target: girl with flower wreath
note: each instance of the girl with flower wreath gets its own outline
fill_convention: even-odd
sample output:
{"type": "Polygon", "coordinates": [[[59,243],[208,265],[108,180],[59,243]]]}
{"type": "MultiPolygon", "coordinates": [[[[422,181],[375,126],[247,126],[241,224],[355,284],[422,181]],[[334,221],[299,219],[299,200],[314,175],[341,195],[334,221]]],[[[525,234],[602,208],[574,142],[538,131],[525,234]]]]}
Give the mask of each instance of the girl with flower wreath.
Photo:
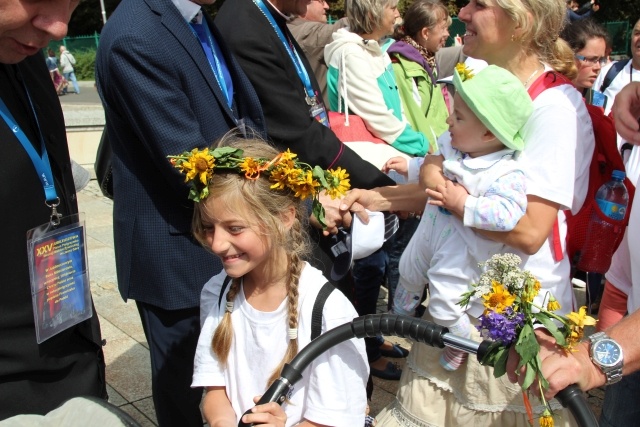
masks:
{"type": "MultiPolygon", "coordinates": [[[[302,373],[303,377],[281,408],[275,402],[254,407],[254,397],[261,395],[278,376],[284,365],[310,342],[313,306],[320,290],[327,281],[320,272],[302,259],[309,253],[304,219],[309,217],[306,199],[312,199],[314,213],[322,222],[322,209],[318,202],[318,195],[321,190],[332,196],[339,196],[350,187],[345,170],[327,171],[301,163],[290,151],[279,153],[264,141],[226,137],[214,149],[188,152],[172,158],[174,165],[184,173],[192,186],[191,198],[197,200],[193,224],[194,234],[201,243],[221,259],[224,270],[206,283],[201,294],[201,315],[203,324],[196,352],[192,387],[206,387],[202,410],[205,418],[211,427],[236,426],[241,417],[243,422],[281,426],[316,426],[321,425],[350,427],[364,425],[368,368],[363,340],[353,339],[342,343],[321,356],[302,373]],[[225,287],[224,282],[228,277],[231,282],[225,287]],[[253,413],[243,416],[251,408],[253,413]]],[[[358,316],[355,309],[341,292],[331,292],[322,311],[322,332],[346,323],[358,316]]]]}

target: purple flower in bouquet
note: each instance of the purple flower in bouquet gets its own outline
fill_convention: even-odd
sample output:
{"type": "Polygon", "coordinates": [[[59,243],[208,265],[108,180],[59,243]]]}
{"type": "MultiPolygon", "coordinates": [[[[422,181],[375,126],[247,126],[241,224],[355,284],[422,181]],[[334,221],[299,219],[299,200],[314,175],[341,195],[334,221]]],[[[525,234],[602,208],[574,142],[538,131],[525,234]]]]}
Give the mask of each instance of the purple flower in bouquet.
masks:
{"type": "Polygon", "coordinates": [[[501,313],[490,311],[480,317],[480,323],[477,327],[483,336],[492,340],[501,340],[505,346],[510,345],[517,337],[517,333],[519,329],[524,323],[524,313],[515,313],[511,307],[508,307],[501,313]]]}

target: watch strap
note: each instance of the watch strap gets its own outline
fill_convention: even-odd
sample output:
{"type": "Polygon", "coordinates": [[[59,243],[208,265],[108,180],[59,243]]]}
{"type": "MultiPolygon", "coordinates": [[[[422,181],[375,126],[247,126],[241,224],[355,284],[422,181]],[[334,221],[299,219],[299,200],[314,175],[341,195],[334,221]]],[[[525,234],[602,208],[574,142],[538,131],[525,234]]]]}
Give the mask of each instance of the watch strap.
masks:
{"type": "MultiPolygon", "coordinates": [[[[598,362],[591,353],[591,359],[594,364],[605,374],[606,378],[606,385],[610,385],[619,382],[622,378],[623,359],[616,365],[612,367],[607,367],[601,366],[598,362]]],[[[596,342],[606,339],[613,341],[605,332],[596,332],[588,337],[592,349],[596,342]]],[[[620,345],[616,343],[618,346],[620,345]]]]}

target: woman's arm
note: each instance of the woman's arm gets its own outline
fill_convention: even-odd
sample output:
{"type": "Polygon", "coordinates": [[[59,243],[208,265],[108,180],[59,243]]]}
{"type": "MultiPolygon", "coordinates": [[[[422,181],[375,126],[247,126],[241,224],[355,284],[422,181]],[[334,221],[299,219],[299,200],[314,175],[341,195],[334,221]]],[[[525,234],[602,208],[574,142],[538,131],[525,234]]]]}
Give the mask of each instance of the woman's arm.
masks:
{"type": "Polygon", "coordinates": [[[513,230],[506,232],[489,231],[476,229],[478,233],[488,238],[519,250],[529,255],[536,254],[549,236],[555,223],[560,205],[537,196],[527,195],[527,208],[524,215],[513,230]]]}
{"type": "Polygon", "coordinates": [[[372,211],[396,211],[415,212],[422,211],[427,201],[427,197],[422,187],[418,184],[406,184],[403,185],[380,187],[369,190],[355,189],[350,191],[341,202],[340,209],[343,215],[350,212],[357,213],[366,208],[372,211]]]}
{"type": "MultiPolygon", "coordinates": [[[[549,383],[549,388],[545,393],[546,398],[552,398],[561,390],[572,384],[577,384],[581,390],[586,391],[604,385],[607,377],[593,363],[590,358],[589,343],[584,341],[577,345],[576,351],[568,352],[557,346],[555,340],[543,328],[535,330],[536,336],[541,346],[540,357],[542,364],[542,373],[549,383]]],[[[607,334],[621,345],[624,357],[623,375],[627,375],[640,369],[640,342],[637,338],[637,332],[640,327],[640,311],[636,311],[606,330],[607,334]]],[[[519,358],[513,347],[510,351],[506,369],[509,380],[515,383],[524,381],[524,369],[517,370],[519,358]]],[[[530,389],[533,393],[538,394],[540,390],[534,384],[530,389]]]]}

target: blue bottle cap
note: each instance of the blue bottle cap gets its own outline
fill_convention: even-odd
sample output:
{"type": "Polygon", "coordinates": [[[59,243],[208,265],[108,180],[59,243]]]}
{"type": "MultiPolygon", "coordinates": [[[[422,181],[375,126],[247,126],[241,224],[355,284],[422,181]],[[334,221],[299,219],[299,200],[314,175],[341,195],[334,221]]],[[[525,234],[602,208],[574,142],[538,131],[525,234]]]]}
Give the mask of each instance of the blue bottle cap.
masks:
{"type": "Polygon", "coordinates": [[[612,173],[612,179],[614,179],[622,181],[624,180],[626,175],[624,171],[616,170],[615,169],[612,173]]]}

